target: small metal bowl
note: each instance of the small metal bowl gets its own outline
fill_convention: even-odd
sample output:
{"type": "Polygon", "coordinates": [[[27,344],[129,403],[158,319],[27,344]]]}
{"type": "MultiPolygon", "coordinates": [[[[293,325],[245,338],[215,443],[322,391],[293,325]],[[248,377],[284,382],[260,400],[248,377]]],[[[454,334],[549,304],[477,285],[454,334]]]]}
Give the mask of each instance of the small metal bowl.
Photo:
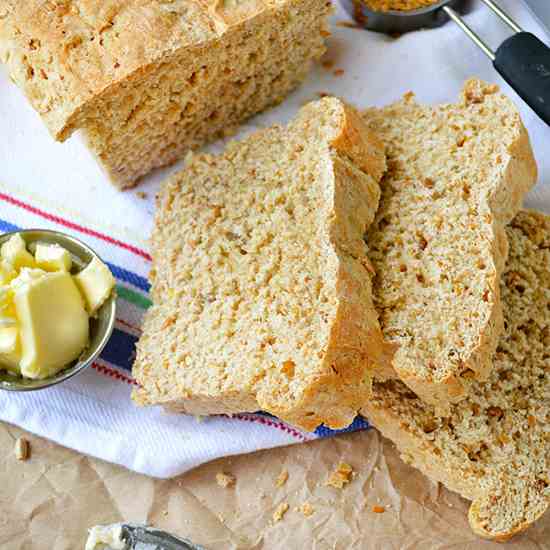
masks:
{"type": "MultiPolygon", "coordinates": [[[[90,318],[90,338],[89,345],[78,359],[53,376],[43,379],[28,379],[0,370],[0,389],[11,391],[31,391],[48,388],[69,379],[82,371],[91,364],[99,355],[108,341],[112,333],[116,316],[116,296],[114,291],[98,311],[96,316],[90,318]]],[[[82,269],[95,257],[101,259],[93,250],[76,238],[57,231],[38,229],[30,229],[7,233],[0,235],[0,246],[14,234],[19,233],[25,241],[31,252],[34,244],[38,242],[54,244],[58,244],[70,252],[73,262],[72,273],[76,274],[82,269]]]]}

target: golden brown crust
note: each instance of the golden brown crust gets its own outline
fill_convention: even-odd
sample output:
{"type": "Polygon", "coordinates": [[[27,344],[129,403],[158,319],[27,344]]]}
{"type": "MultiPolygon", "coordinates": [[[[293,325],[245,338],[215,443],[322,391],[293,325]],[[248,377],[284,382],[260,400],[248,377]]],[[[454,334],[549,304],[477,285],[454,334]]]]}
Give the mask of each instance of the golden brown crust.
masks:
{"type": "Polygon", "coordinates": [[[5,60],[15,81],[23,90],[31,103],[43,118],[53,136],[60,140],[66,139],[97,106],[92,105],[100,96],[114,93],[113,87],[120,85],[128,79],[137,78],[150,64],[158,61],[178,48],[187,48],[218,37],[213,20],[192,1],[178,1],[176,14],[151,3],[132,0],[112,0],[106,3],[95,0],[75,0],[59,3],[31,0],[24,2],[8,0],[8,13],[0,29],[0,42],[5,60]]]}
{"type": "Polygon", "coordinates": [[[359,168],[370,175],[377,181],[381,179],[387,168],[385,155],[380,153],[384,151],[384,143],[368,127],[363,120],[358,112],[352,106],[346,105],[345,110],[347,121],[340,134],[333,140],[331,144],[334,149],[349,157],[359,168]]]}
{"type": "Polygon", "coordinates": [[[248,0],[236,2],[228,2],[224,0],[198,0],[197,3],[203,7],[204,11],[210,15],[220,33],[226,31],[227,29],[252,18],[270,8],[275,7],[275,2],[262,0],[248,0]]]}

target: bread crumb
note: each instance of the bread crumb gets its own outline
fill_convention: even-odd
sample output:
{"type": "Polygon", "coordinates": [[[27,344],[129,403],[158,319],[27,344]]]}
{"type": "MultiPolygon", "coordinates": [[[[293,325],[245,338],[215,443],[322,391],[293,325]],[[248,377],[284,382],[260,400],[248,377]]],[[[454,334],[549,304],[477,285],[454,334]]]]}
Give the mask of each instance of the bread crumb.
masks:
{"type": "Polygon", "coordinates": [[[328,70],[328,69],[332,69],[332,68],[334,65],[334,61],[332,60],[327,59],[327,60],[322,61],[321,66],[322,64],[322,67],[328,70]]]}
{"type": "Polygon", "coordinates": [[[217,484],[221,487],[226,488],[233,486],[235,484],[236,480],[235,476],[222,472],[218,472],[216,475],[216,480],[217,484]]]}
{"type": "Polygon", "coordinates": [[[375,505],[372,507],[372,511],[375,513],[379,513],[380,514],[385,512],[385,507],[383,506],[375,505]]]}
{"type": "Polygon", "coordinates": [[[137,191],[136,194],[137,197],[141,199],[145,199],[147,198],[147,194],[145,192],[141,191],[137,191]]]}
{"type": "Polygon", "coordinates": [[[331,486],[335,488],[341,489],[350,482],[353,471],[353,469],[348,463],[341,462],[338,466],[336,470],[332,473],[326,482],[326,486],[331,486]]]}
{"type": "Polygon", "coordinates": [[[15,449],[14,449],[17,460],[24,461],[28,460],[30,456],[30,444],[28,440],[24,438],[17,438],[15,445],[15,449]]]}
{"type": "Polygon", "coordinates": [[[303,502],[299,508],[301,512],[305,517],[309,517],[313,514],[315,510],[313,506],[308,502],[303,502]]]}
{"type": "Polygon", "coordinates": [[[329,97],[331,95],[330,93],[321,91],[322,92],[318,92],[317,94],[320,98],[329,97]]]}
{"type": "Polygon", "coordinates": [[[283,502],[278,506],[273,514],[273,521],[276,522],[280,521],[284,516],[288,510],[289,509],[289,505],[287,502],[283,502]]]}
{"type": "Polygon", "coordinates": [[[345,74],[345,71],[342,69],[336,69],[333,73],[334,76],[339,77],[345,74]]]}
{"type": "Polygon", "coordinates": [[[288,479],[289,475],[287,470],[285,469],[280,472],[280,473],[275,482],[276,487],[281,487],[285,484],[288,479]]]}

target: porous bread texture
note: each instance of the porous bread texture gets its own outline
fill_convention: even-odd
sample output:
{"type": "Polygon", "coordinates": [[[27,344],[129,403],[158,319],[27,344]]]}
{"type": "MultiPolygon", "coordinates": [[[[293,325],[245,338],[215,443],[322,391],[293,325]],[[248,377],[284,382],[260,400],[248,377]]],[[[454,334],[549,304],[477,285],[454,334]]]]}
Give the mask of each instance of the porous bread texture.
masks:
{"type": "Polygon", "coordinates": [[[133,372],[141,387],[132,396],[141,405],[162,404],[169,409],[196,414],[208,414],[263,410],[310,431],[322,423],[337,429],[351,424],[370,389],[370,372],[384,359],[381,333],[371,298],[372,268],[367,258],[363,236],[377,209],[380,191],[378,183],[386,167],[383,148],[353,109],[332,97],[305,106],[287,128],[276,126],[229,145],[221,156],[191,154],[184,170],[166,183],[159,198],[153,235],[152,306],[146,315],[133,372]]]}
{"type": "Polygon", "coordinates": [[[506,257],[507,246],[504,228],[521,206],[522,198],[535,182],[537,171],[528,136],[515,106],[496,87],[477,80],[466,82],[458,103],[433,106],[418,105],[410,92],[400,101],[385,108],[367,110],[363,117],[385,143],[388,157],[388,171],[381,183],[382,193],[380,208],[367,236],[369,255],[376,272],[373,293],[385,340],[396,349],[392,364],[394,372],[379,371],[389,377],[399,378],[424,400],[439,407],[440,415],[448,414],[449,404],[463,399],[468,378],[487,378],[491,365],[491,358],[502,330],[502,313],[498,283],[506,257]]]}
{"type": "Polygon", "coordinates": [[[522,210],[507,228],[510,252],[506,268],[501,278],[501,293],[504,309],[504,330],[493,358],[493,369],[487,382],[472,381],[467,399],[452,406],[449,418],[438,417],[433,407],[424,403],[400,381],[375,382],[373,395],[362,411],[384,435],[396,443],[405,460],[417,467],[434,480],[439,481],[473,502],[468,513],[472,529],[482,537],[503,541],[524,530],[543,514],[550,502],[550,216],[522,210]]]}
{"type": "Polygon", "coordinates": [[[21,87],[56,139],[63,140],[81,128],[86,142],[114,183],[122,188],[131,186],[151,169],[171,163],[193,149],[228,132],[246,118],[280,101],[305,77],[313,61],[322,55],[331,5],[328,0],[85,0],[4,0],[0,4],[0,57],[8,66],[13,80],[21,87]]]}

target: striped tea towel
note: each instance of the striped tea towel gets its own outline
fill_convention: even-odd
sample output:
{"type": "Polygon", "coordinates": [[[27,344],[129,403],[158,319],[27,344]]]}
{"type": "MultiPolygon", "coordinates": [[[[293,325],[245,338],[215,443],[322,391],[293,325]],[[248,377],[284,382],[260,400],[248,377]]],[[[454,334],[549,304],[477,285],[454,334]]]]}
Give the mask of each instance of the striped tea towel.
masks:
{"type": "MultiPolygon", "coordinates": [[[[0,232],[35,227],[61,230],[78,237],[95,249],[110,267],[117,280],[118,312],[114,335],[94,366],[63,384],[47,390],[17,394],[0,391],[0,418],[74,449],[152,476],[171,477],[214,458],[330,436],[336,433],[324,428],[308,434],[265,414],[239,414],[230,418],[219,416],[198,421],[192,417],[164,414],[159,408],[137,409],[129,399],[134,382],[130,370],[143,313],[150,304],[147,278],[150,262],[146,241],[152,225],[154,195],[163,176],[177,167],[152,175],[135,191],[120,192],[111,187],[77,136],[62,145],[53,141],[20,92],[0,69],[0,232]]],[[[349,17],[340,9],[334,17],[328,57],[338,70],[317,67],[306,84],[280,106],[255,119],[243,129],[243,133],[260,126],[289,120],[303,103],[323,92],[341,96],[358,105],[385,104],[413,88],[421,101],[453,101],[466,78],[472,75],[497,82],[514,97],[513,93],[498,77],[482,54],[452,24],[429,32],[412,33],[397,40],[337,24],[349,17]]],[[[538,157],[542,181],[550,183],[549,130],[524,105],[520,105],[538,157]]],[[[508,31],[480,5],[467,19],[494,44],[503,39],[508,31]]],[[[526,29],[543,33],[521,1],[505,0],[501,1],[526,29]]],[[[532,193],[528,206],[550,208],[549,192],[532,193]]],[[[368,428],[368,423],[359,417],[346,431],[368,428]]]]}

